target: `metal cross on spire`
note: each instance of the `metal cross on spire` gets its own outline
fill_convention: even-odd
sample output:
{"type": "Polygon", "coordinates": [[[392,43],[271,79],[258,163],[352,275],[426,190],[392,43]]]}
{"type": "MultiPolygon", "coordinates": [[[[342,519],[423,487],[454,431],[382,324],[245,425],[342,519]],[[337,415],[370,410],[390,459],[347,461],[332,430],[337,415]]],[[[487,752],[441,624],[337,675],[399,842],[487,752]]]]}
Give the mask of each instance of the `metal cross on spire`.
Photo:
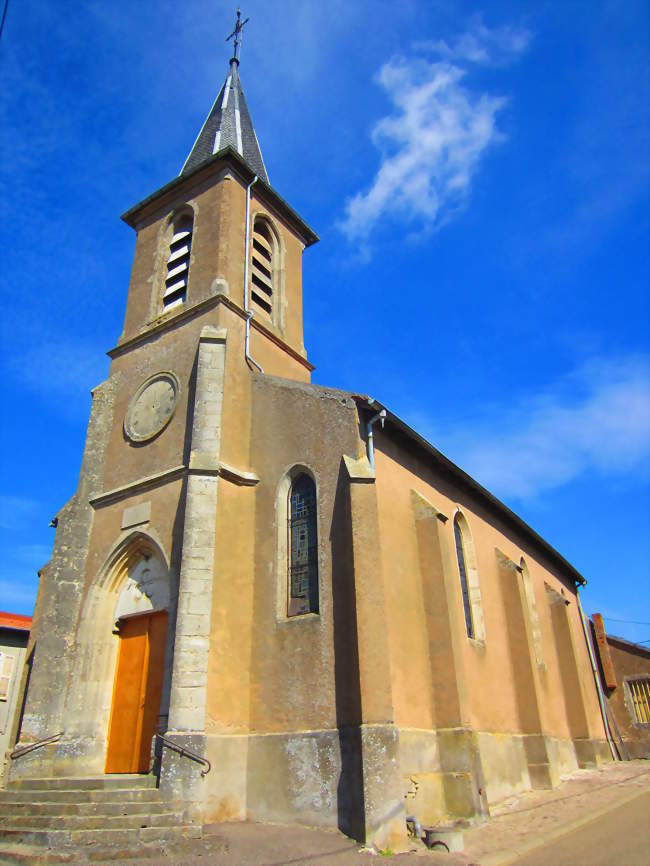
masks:
{"type": "Polygon", "coordinates": [[[247,18],[243,21],[241,21],[241,11],[239,7],[237,9],[235,27],[231,34],[227,37],[226,41],[228,41],[234,37],[234,59],[238,61],[239,59],[239,51],[242,39],[241,36],[244,26],[251,19],[247,18]]]}

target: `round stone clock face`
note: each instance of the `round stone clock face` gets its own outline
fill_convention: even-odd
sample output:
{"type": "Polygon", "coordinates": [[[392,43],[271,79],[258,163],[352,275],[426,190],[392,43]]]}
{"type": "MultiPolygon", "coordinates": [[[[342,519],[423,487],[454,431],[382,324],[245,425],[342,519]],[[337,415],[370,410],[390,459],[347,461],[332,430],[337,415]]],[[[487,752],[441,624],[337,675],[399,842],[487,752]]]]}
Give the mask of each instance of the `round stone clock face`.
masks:
{"type": "Polygon", "coordinates": [[[162,372],[153,376],[142,384],[130,402],[124,421],[125,434],[134,442],[143,442],[152,438],[160,432],[167,424],[171,420],[177,404],[179,389],[179,382],[172,373],[162,372]]]}

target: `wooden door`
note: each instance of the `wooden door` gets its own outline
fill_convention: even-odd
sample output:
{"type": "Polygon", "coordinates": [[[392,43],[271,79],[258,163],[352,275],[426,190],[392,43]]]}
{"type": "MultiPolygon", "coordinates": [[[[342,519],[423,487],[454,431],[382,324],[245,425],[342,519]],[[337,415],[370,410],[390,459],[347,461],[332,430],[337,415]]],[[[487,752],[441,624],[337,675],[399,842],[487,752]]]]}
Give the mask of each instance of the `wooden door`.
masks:
{"type": "Polygon", "coordinates": [[[145,773],[149,771],[151,746],[156,727],[161,698],[167,626],[167,611],[157,611],[123,617],[120,621],[118,658],[113,690],[105,773],[145,773]]]}

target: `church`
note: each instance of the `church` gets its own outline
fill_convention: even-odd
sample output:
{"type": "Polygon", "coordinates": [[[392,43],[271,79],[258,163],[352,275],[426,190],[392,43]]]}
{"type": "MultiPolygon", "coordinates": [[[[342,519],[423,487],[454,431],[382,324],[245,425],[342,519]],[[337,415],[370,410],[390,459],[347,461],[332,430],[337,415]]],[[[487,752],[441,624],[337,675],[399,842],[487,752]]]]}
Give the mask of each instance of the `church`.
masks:
{"type": "Polygon", "coordinates": [[[239,21],[226,79],[178,176],[122,216],[137,237],[122,333],[111,351],[109,377],[95,388],[77,492],[58,514],[54,550],[40,577],[17,759],[10,763],[9,786],[42,779],[152,776],[161,796],[197,825],[238,819],[338,828],[356,839],[384,846],[406,836],[408,816],[428,826],[480,820],[502,799],[527,790],[558,785],[561,774],[611,760],[577,592],[585,578],[526,523],[379,402],[366,395],[312,384],[302,322],[302,256],[319,237],[271,185],[240,81],[239,21]]]}

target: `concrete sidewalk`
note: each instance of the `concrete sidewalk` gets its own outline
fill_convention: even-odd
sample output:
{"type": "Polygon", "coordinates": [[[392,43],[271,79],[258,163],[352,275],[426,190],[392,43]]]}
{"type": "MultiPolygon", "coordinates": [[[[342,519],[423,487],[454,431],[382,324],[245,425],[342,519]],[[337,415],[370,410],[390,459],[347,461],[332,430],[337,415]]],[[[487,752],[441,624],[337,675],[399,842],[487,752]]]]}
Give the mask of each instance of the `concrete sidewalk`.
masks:
{"type": "Polygon", "coordinates": [[[485,866],[508,866],[524,854],[548,844],[551,840],[572,831],[645,792],[650,790],[650,761],[637,760],[609,764],[594,770],[579,770],[567,777],[557,789],[529,792],[510,799],[493,808],[490,820],[469,830],[464,835],[464,863],[485,866]]]}
{"type": "MultiPolygon", "coordinates": [[[[489,820],[464,832],[464,853],[456,854],[429,851],[420,843],[412,842],[407,852],[397,854],[365,852],[359,845],[337,832],[306,828],[246,823],[218,824],[200,840],[185,840],[164,851],[149,849],[143,850],[138,858],[121,857],[118,850],[111,852],[110,860],[102,859],[97,851],[88,850],[56,859],[61,862],[99,866],[103,863],[146,866],[365,866],[384,862],[402,866],[418,863],[445,866],[508,866],[524,854],[546,845],[553,839],[572,831],[650,789],[650,761],[611,763],[596,770],[580,770],[571,775],[556,789],[525,793],[494,807],[489,820]]],[[[54,862],[49,859],[32,859],[26,849],[23,858],[10,861],[27,863],[54,862]]]]}

